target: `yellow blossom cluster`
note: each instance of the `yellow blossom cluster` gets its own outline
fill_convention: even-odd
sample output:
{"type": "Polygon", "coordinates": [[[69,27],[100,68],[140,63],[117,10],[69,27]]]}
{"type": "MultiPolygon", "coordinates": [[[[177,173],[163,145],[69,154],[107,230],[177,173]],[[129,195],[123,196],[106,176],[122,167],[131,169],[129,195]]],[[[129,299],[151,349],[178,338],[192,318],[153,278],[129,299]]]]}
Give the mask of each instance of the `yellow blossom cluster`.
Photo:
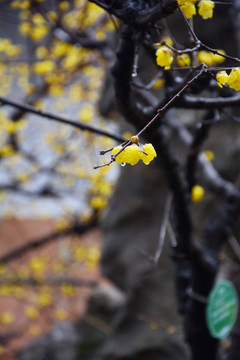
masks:
{"type": "Polygon", "coordinates": [[[42,15],[38,13],[36,13],[28,16],[19,26],[19,31],[21,35],[25,36],[29,36],[32,40],[37,42],[43,39],[49,32],[49,26],[48,26],[46,21],[42,15]]]}
{"type": "Polygon", "coordinates": [[[213,16],[213,9],[215,5],[215,3],[213,1],[209,0],[201,0],[198,5],[199,9],[198,10],[199,15],[204,19],[212,18],[213,16]]]}
{"type": "Polygon", "coordinates": [[[42,75],[50,73],[54,70],[55,66],[55,63],[53,61],[49,60],[44,60],[46,61],[36,62],[33,66],[33,71],[37,74],[42,75]]]}
{"type": "Polygon", "coordinates": [[[97,266],[100,258],[100,249],[94,246],[89,247],[89,246],[82,244],[76,247],[74,251],[74,258],[78,261],[83,262],[88,268],[92,270],[96,269],[97,266]]]}
{"type": "MultiPolygon", "coordinates": [[[[217,50],[215,54],[213,52],[204,50],[200,50],[197,54],[197,59],[199,63],[203,63],[207,65],[207,66],[218,65],[224,62],[226,53],[224,50],[220,49],[218,50],[217,50]]],[[[166,70],[170,69],[172,63],[174,59],[173,54],[173,50],[166,45],[161,45],[156,51],[156,61],[157,65],[162,66],[166,70]]],[[[178,66],[180,67],[184,67],[191,66],[192,62],[190,55],[186,53],[182,53],[184,54],[178,55],[176,57],[176,61],[178,66]]]]}
{"type": "Polygon", "coordinates": [[[219,53],[219,54],[215,54],[209,51],[202,50],[197,53],[197,59],[199,63],[203,63],[207,65],[208,66],[217,65],[221,64],[225,61],[225,57],[220,55],[218,55],[221,54],[224,55],[227,53],[224,50],[220,49],[216,51],[219,53]]]}
{"type": "Polygon", "coordinates": [[[9,39],[3,38],[0,37],[0,52],[8,57],[12,58],[13,57],[17,57],[21,52],[21,47],[16,45],[13,45],[11,41],[9,39]]]}
{"type": "MultiPolygon", "coordinates": [[[[152,144],[148,143],[141,146],[134,144],[127,146],[120,154],[116,156],[116,162],[121,164],[123,163],[127,163],[133,165],[137,164],[141,159],[147,166],[157,155],[156,152],[152,144]]],[[[114,147],[112,151],[112,155],[114,155],[118,153],[122,148],[121,144],[120,146],[114,147]]]]}
{"type": "Polygon", "coordinates": [[[226,71],[221,71],[216,74],[216,79],[219,86],[222,87],[226,84],[231,88],[237,91],[239,91],[240,89],[240,68],[234,68],[236,69],[232,69],[229,75],[228,75],[226,71]]]}
{"type": "MultiPolygon", "coordinates": [[[[213,9],[215,5],[214,1],[208,0],[200,0],[198,4],[198,14],[204,19],[212,18],[213,16],[213,9]]],[[[197,11],[196,10],[195,4],[198,0],[178,0],[178,4],[180,5],[181,9],[186,17],[188,19],[195,15],[197,11]]]]}
{"type": "Polygon", "coordinates": [[[15,133],[20,130],[21,130],[25,127],[26,123],[25,120],[22,119],[18,121],[14,121],[8,118],[5,113],[1,112],[0,113],[1,117],[0,118],[0,122],[1,130],[3,130],[9,134],[11,134],[15,133]]]}
{"type": "Polygon", "coordinates": [[[192,16],[196,14],[196,10],[195,5],[196,0],[178,0],[178,4],[180,5],[181,9],[186,17],[188,19],[192,17],[192,16]]]}
{"type": "Polygon", "coordinates": [[[30,268],[33,275],[35,277],[41,276],[45,272],[46,266],[46,261],[44,257],[38,256],[34,256],[36,257],[32,257],[29,262],[29,268],[30,268]]]}
{"type": "Polygon", "coordinates": [[[81,109],[78,114],[80,121],[87,123],[91,123],[94,118],[95,112],[94,113],[94,108],[93,104],[89,103],[85,104],[84,103],[81,107],[81,109]]]}
{"type": "Polygon", "coordinates": [[[92,176],[91,181],[90,196],[89,205],[95,210],[100,210],[106,207],[109,198],[112,192],[112,184],[108,181],[106,179],[107,168],[103,166],[103,168],[99,169],[101,170],[95,174],[97,175],[92,176]]]}
{"type": "Polygon", "coordinates": [[[190,66],[191,64],[191,58],[188,54],[184,53],[185,54],[178,55],[176,59],[177,63],[179,67],[183,67],[190,66]]]}

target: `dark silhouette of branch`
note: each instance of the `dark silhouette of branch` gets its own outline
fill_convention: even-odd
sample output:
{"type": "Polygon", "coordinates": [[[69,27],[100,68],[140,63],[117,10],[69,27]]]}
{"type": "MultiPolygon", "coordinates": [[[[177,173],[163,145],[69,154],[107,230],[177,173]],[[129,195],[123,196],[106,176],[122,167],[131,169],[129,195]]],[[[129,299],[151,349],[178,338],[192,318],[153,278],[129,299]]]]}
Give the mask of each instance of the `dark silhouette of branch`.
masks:
{"type": "Polygon", "coordinates": [[[79,279],[66,276],[62,277],[38,279],[31,277],[23,279],[21,278],[1,278],[0,282],[0,286],[5,284],[10,285],[31,286],[32,286],[36,287],[45,285],[52,286],[61,286],[67,284],[77,287],[93,287],[97,285],[97,281],[91,280],[79,279]]]}
{"type": "Polygon", "coordinates": [[[98,222],[97,216],[95,215],[89,222],[85,224],[77,223],[70,227],[62,231],[54,232],[46,236],[41,238],[28,241],[27,243],[18,247],[17,247],[10,251],[6,254],[0,257],[0,263],[4,264],[12,260],[20,257],[21,256],[34,249],[36,249],[46,244],[57,240],[71,234],[76,234],[81,235],[85,233],[87,231],[97,226],[98,222]]]}
{"type": "Polygon", "coordinates": [[[58,198],[61,196],[50,186],[52,185],[46,185],[40,189],[36,191],[30,191],[23,188],[21,188],[20,184],[16,181],[12,182],[14,183],[2,184],[0,186],[0,191],[18,192],[26,196],[33,197],[47,197],[58,198]]]}
{"type": "Polygon", "coordinates": [[[150,23],[154,23],[158,20],[164,17],[173,13],[177,6],[176,2],[173,0],[165,0],[160,2],[156,0],[151,2],[145,1],[138,4],[137,2],[133,3],[125,0],[121,0],[113,1],[107,0],[103,1],[99,0],[88,0],[94,3],[104,9],[110,14],[114,15],[126,23],[134,25],[139,28],[146,27],[150,23]]]}
{"type": "Polygon", "coordinates": [[[100,129],[93,126],[84,124],[85,123],[77,122],[73,121],[61,116],[53,114],[49,112],[41,110],[39,110],[30,105],[11,100],[7,98],[3,97],[0,97],[0,102],[3,104],[12,106],[21,110],[25,112],[33,113],[34,114],[42,117],[46,119],[54,120],[58,122],[72,126],[80,130],[89,131],[93,132],[97,134],[106,136],[121,142],[125,141],[124,140],[121,136],[111,133],[106,130],[100,129]]]}

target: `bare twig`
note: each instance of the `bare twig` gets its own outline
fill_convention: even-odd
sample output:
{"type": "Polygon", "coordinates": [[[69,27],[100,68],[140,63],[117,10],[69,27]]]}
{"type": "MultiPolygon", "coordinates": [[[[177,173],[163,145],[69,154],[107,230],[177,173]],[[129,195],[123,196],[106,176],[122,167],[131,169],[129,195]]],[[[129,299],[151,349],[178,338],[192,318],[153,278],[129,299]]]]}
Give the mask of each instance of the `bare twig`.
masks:
{"type": "Polygon", "coordinates": [[[12,106],[26,112],[32,113],[39,116],[43,117],[43,118],[52,120],[68,125],[72,126],[80,130],[93,132],[97,134],[106,136],[118,141],[122,142],[125,140],[120,136],[109,132],[109,131],[95,127],[91,125],[88,125],[78,121],[73,121],[62,116],[53,114],[49,112],[41,110],[39,110],[34,107],[30,105],[11,100],[7,98],[3,97],[0,97],[0,102],[3,104],[12,106]]]}
{"type": "Polygon", "coordinates": [[[160,262],[159,261],[162,251],[167,230],[168,223],[169,221],[169,217],[172,201],[172,193],[168,194],[166,201],[165,206],[163,217],[160,230],[158,246],[156,251],[154,255],[154,262],[156,265],[160,262]]]}
{"type": "Polygon", "coordinates": [[[48,278],[44,278],[38,279],[32,277],[26,278],[1,278],[0,281],[0,286],[3,285],[9,285],[30,286],[34,286],[34,287],[47,285],[50,286],[61,286],[67,284],[71,285],[75,287],[93,287],[97,285],[97,281],[83,279],[79,279],[65,276],[65,277],[48,278]]]}
{"type": "Polygon", "coordinates": [[[97,224],[97,218],[93,217],[91,221],[89,223],[85,224],[76,224],[60,232],[54,232],[44,237],[42,237],[38,239],[31,240],[29,241],[25,244],[15,248],[4,255],[0,257],[0,263],[4,264],[12,260],[21,256],[34,249],[36,249],[46,244],[56,240],[70,234],[82,234],[90,229],[95,227],[97,224]]]}

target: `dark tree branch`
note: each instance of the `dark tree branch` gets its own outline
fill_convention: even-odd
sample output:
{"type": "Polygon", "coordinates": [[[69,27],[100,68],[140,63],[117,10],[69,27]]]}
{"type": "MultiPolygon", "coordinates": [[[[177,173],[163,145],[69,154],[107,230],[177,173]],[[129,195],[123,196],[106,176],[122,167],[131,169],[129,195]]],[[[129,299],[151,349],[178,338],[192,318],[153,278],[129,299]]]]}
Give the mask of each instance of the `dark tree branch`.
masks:
{"type": "Polygon", "coordinates": [[[44,187],[37,191],[30,191],[20,187],[20,184],[16,181],[12,182],[14,183],[8,184],[0,184],[0,191],[18,192],[26,196],[33,197],[44,197],[42,196],[56,198],[57,198],[61,196],[49,186],[45,185],[44,187]]]}
{"type": "Polygon", "coordinates": [[[111,138],[117,141],[124,142],[124,140],[121,136],[114,134],[111,133],[106,130],[100,129],[93,126],[84,124],[85,123],[77,122],[73,121],[61,116],[52,114],[52,113],[46,111],[40,110],[37,109],[30,105],[14,101],[4,97],[0,97],[0,102],[3,104],[12,106],[21,110],[22,111],[32,113],[39,116],[44,117],[42,118],[53,120],[67,125],[72,126],[80,130],[86,131],[90,131],[100,135],[103,135],[111,138]]]}
{"type": "Polygon", "coordinates": [[[86,224],[81,224],[77,223],[75,224],[71,227],[64,230],[60,232],[54,232],[46,236],[41,238],[28,241],[27,243],[16,248],[10,251],[6,254],[0,257],[0,263],[4,264],[12,260],[21,256],[34,249],[36,249],[46,244],[57,240],[71,234],[76,234],[80,235],[85,233],[87,231],[97,226],[98,222],[97,216],[95,216],[86,224]]]}
{"type": "Polygon", "coordinates": [[[114,15],[125,23],[133,25],[139,28],[143,28],[147,26],[151,23],[154,23],[158,20],[168,15],[172,14],[177,7],[175,0],[164,0],[160,2],[156,0],[151,2],[145,1],[139,4],[136,2],[133,4],[126,0],[121,0],[113,1],[107,0],[103,1],[99,0],[88,0],[94,3],[104,9],[110,14],[114,15]]]}
{"type": "Polygon", "coordinates": [[[46,278],[36,279],[32,277],[28,278],[21,279],[23,278],[5,278],[7,279],[1,278],[0,281],[0,286],[3,285],[11,285],[30,286],[34,286],[34,287],[46,285],[51,286],[61,286],[65,284],[68,284],[77,287],[93,287],[97,285],[97,281],[91,280],[79,279],[66,276],[63,277],[50,278],[46,278]]]}

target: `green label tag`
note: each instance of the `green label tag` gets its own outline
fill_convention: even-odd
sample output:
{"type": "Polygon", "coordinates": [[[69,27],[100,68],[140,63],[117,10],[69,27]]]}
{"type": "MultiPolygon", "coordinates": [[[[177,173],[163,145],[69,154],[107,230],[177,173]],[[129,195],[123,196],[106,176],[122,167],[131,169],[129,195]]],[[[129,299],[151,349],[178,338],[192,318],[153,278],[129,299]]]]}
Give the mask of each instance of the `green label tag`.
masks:
{"type": "Polygon", "coordinates": [[[230,281],[224,280],[217,282],[211,291],[208,298],[208,303],[206,309],[206,315],[207,325],[209,330],[211,334],[214,338],[222,339],[227,337],[231,331],[236,320],[238,307],[238,299],[237,294],[233,286],[230,281]]]}

